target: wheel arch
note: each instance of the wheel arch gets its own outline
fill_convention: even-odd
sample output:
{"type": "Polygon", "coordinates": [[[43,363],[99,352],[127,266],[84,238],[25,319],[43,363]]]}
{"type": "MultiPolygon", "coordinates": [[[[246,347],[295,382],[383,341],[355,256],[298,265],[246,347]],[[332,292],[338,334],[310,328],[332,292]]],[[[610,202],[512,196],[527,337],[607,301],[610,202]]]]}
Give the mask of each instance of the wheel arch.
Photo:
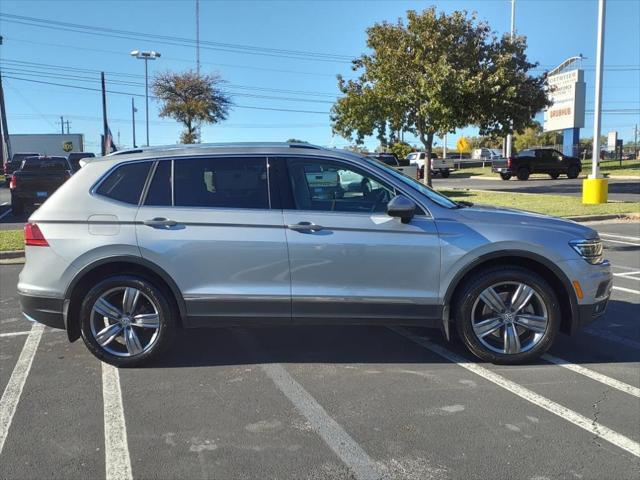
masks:
{"type": "Polygon", "coordinates": [[[163,289],[179,312],[179,322],[182,327],[186,316],[186,304],[178,287],[173,280],[163,269],[141,257],[125,255],[103,258],[93,262],[83,268],[72,280],[66,290],[64,298],[65,323],[68,337],[71,342],[77,340],[80,336],[79,314],[83,296],[87,293],[97,280],[112,274],[131,274],[141,276],[151,281],[159,288],[163,289]]]}
{"type": "MultiPolygon", "coordinates": [[[[577,300],[571,283],[562,270],[549,260],[537,254],[525,251],[513,250],[505,250],[482,255],[456,273],[444,296],[444,303],[446,311],[452,311],[451,304],[455,301],[456,295],[461,289],[468,278],[488,267],[503,266],[517,266],[529,269],[538,274],[548,281],[557,294],[560,305],[561,317],[560,332],[567,334],[573,334],[576,329],[577,321],[579,317],[577,300]]],[[[443,325],[444,330],[449,332],[449,317],[442,320],[447,325],[443,325]]]]}

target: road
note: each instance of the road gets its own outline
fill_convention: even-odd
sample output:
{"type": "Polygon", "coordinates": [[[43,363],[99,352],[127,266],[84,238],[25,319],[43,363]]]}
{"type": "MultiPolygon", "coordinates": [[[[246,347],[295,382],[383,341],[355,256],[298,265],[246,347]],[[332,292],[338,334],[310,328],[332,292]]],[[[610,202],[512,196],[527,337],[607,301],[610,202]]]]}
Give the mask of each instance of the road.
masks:
{"type": "Polygon", "coordinates": [[[166,359],[150,368],[118,370],[102,364],[88,353],[81,341],[69,344],[64,332],[33,326],[21,317],[14,291],[20,265],[0,265],[0,391],[0,478],[97,478],[372,479],[636,479],[640,463],[640,226],[630,223],[603,223],[598,225],[616,274],[613,296],[605,316],[574,337],[561,336],[546,359],[531,365],[508,367],[475,362],[458,343],[446,343],[437,330],[360,327],[234,328],[184,332],[166,359]]]}
{"type": "MultiPolygon", "coordinates": [[[[493,180],[472,178],[459,178],[453,176],[446,179],[435,177],[433,181],[434,187],[439,189],[454,188],[466,188],[471,189],[504,191],[520,193],[547,193],[557,195],[582,196],[582,179],[576,179],[572,180],[562,177],[556,180],[548,179],[531,179],[525,182],[514,179],[503,181],[497,177],[493,180]]],[[[609,179],[609,199],[617,201],[640,201],[640,178],[636,180],[627,180],[609,179]]]]}

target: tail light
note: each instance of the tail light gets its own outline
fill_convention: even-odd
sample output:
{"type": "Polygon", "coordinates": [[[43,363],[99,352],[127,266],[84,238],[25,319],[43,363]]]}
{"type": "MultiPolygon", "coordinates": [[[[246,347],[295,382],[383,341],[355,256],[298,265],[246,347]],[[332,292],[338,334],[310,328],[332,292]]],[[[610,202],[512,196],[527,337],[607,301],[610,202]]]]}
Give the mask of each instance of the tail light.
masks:
{"type": "Polygon", "coordinates": [[[25,245],[30,246],[50,246],[36,223],[27,223],[24,227],[24,231],[25,245]]]}
{"type": "Polygon", "coordinates": [[[17,186],[17,179],[15,175],[12,175],[10,181],[9,188],[11,189],[15,189],[17,186]]]}
{"type": "Polygon", "coordinates": [[[507,160],[507,167],[510,168],[512,167],[513,163],[513,157],[509,157],[507,160]]]}

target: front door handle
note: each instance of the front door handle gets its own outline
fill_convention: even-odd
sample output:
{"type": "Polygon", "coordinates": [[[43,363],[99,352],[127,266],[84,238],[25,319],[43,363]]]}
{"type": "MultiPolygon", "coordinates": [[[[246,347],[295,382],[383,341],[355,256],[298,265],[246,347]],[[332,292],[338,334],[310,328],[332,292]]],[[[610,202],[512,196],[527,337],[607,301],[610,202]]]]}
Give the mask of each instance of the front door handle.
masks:
{"type": "Polygon", "coordinates": [[[315,224],[311,222],[298,222],[300,223],[287,225],[287,228],[301,233],[312,233],[323,230],[324,228],[323,226],[315,224]]]}
{"type": "Polygon", "coordinates": [[[142,224],[155,228],[165,228],[177,226],[179,222],[162,217],[156,217],[149,220],[145,220],[142,224]]]}

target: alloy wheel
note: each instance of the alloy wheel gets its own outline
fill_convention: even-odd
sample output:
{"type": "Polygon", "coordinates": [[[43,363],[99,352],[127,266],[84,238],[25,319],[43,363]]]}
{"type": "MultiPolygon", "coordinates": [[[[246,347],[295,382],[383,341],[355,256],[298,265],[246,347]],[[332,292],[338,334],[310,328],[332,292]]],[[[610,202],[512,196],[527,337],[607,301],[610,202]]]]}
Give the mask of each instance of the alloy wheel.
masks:
{"type": "Polygon", "coordinates": [[[109,290],[102,294],[93,305],[91,312],[90,326],[93,337],[99,346],[107,352],[118,357],[131,357],[140,355],[151,349],[156,342],[160,328],[159,306],[141,291],[133,287],[118,287],[109,290]]]}
{"type": "Polygon", "coordinates": [[[540,295],[533,287],[521,282],[501,282],[492,285],[481,292],[472,308],[471,321],[474,334],[483,346],[496,353],[511,355],[525,352],[532,349],[542,340],[549,326],[549,317],[547,307],[540,295]]]}

